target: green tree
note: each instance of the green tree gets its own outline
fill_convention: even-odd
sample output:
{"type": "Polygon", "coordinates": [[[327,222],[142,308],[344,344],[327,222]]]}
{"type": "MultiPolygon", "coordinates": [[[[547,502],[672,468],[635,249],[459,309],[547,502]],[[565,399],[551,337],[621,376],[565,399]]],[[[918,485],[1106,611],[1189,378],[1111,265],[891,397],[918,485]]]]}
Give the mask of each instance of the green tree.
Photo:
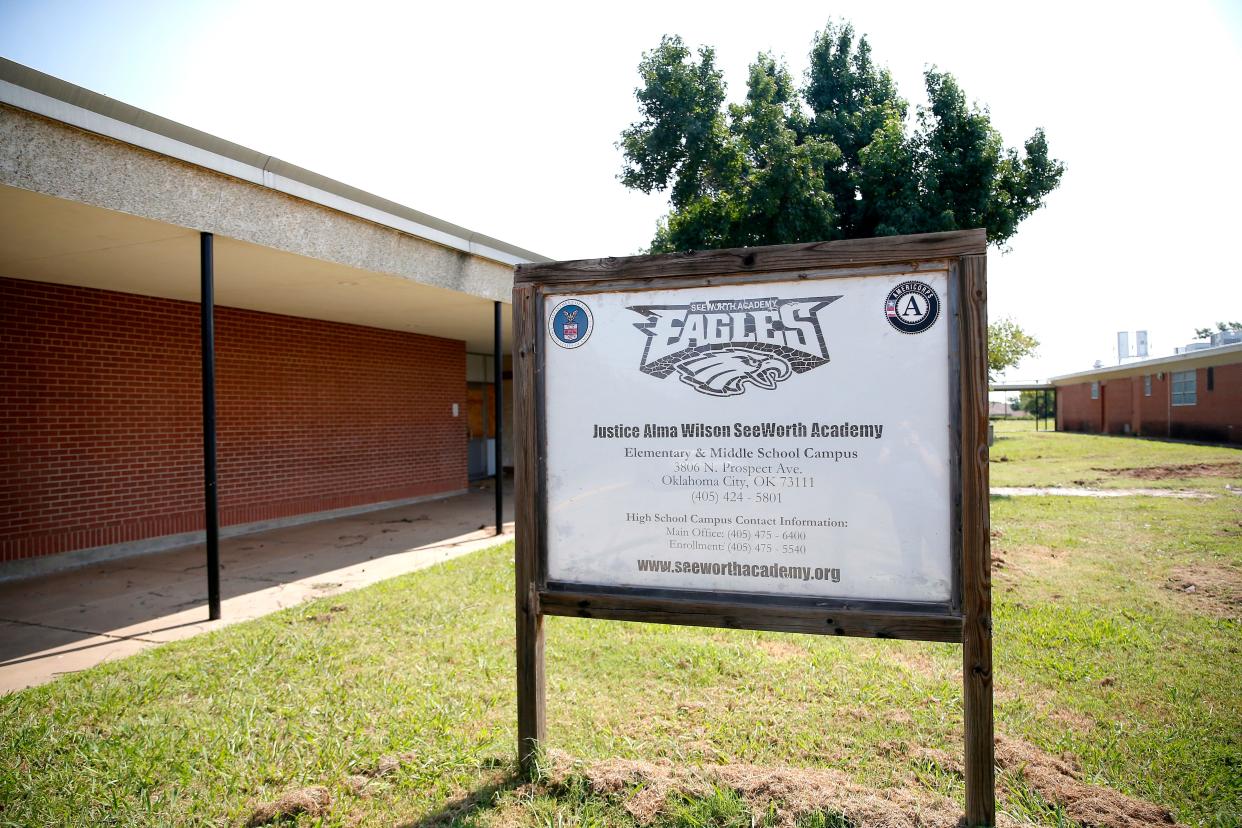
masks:
{"type": "Polygon", "coordinates": [[[1051,417],[1055,414],[1051,393],[1031,390],[1019,392],[1019,407],[1037,418],[1051,417]]]}
{"type": "Polygon", "coordinates": [[[799,89],[780,59],[762,53],[750,67],[745,103],[725,107],[726,88],[711,47],[692,52],[678,36],[667,36],[639,62],[640,85],[635,92],[642,117],[623,132],[619,144],[625,159],[620,179],[628,187],[646,192],[669,191],[670,211],[659,224],[649,250],[657,252],[862,237],[983,227],[992,243],[1003,245],[1060,181],[1064,165],[1049,156],[1045,135],[1038,129],[1019,150],[1005,147],[986,110],[971,104],[952,76],[933,68],[924,73],[928,105],[919,107],[913,123],[888,71],[874,63],[866,36],[858,37],[850,24],[831,25],[815,36],[805,81],[799,89]]]}
{"type": "Polygon", "coordinates": [[[1208,327],[1195,329],[1195,335],[1196,339],[1209,339],[1217,332],[1223,333],[1233,331],[1242,331],[1242,322],[1226,322],[1222,321],[1217,323],[1215,329],[1208,327]]]}
{"type": "Polygon", "coordinates": [[[1021,360],[1035,352],[1040,343],[1011,319],[1005,318],[989,324],[988,329],[988,365],[989,381],[993,380],[1006,370],[1019,364],[1021,360]]]}

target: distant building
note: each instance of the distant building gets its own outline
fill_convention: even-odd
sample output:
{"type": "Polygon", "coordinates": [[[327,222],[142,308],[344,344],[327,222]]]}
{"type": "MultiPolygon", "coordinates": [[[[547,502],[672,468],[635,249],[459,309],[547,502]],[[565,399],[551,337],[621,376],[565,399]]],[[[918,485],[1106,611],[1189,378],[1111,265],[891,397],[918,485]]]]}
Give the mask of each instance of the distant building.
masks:
{"type": "Polygon", "coordinates": [[[1028,412],[1019,408],[1015,409],[1009,402],[989,401],[989,417],[996,418],[1026,418],[1031,416],[1028,412]]]}
{"type": "Polygon", "coordinates": [[[1242,444],[1242,342],[1198,349],[1168,357],[1146,360],[1055,377],[1050,380],[1057,390],[1057,429],[1093,433],[1170,437],[1242,444]]]}

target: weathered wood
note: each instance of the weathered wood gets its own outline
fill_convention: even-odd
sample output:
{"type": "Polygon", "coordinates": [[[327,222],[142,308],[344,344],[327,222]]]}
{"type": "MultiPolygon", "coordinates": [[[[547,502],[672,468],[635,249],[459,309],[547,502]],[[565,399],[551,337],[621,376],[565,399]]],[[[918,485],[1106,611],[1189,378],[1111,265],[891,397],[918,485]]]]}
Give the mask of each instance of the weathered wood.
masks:
{"type": "Polygon", "coordinates": [[[986,233],[981,229],[939,233],[706,251],[517,265],[515,283],[593,282],[625,279],[728,274],[914,262],[986,253],[986,233]]]}
{"type": "Polygon", "coordinates": [[[517,552],[516,556],[519,737],[519,756],[523,772],[530,773],[535,752],[545,738],[542,615],[551,615],[700,626],[963,643],[967,821],[972,825],[994,825],[995,813],[991,638],[990,557],[986,431],[986,237],[981,229],[940,234],[518,266],[514,288],[517,552]],[[547,517],[542,486],[545,439],[543,430],[541,296],[573,291],[640,290],[908,272],[949,271],[947,309],[951,311],[950,358],[951,413],[953,498],[954,589],[952,599],[943,606],[850,604],[834,608],[770,596],[732,597],[727,594],[684,596],[668,590],[612,590],[599,586],[547,583],[544,533],[547,517]]]}
{"type": "Polygon", "coordinates": [[[698,626],[879,638],[914,639],[955,643],[961,641],[962,622],[960,617],[934,613],[867,611],[772,604],[749,604],[735,601],[692,598],[672,598],[585,591],[544,590],[537,595],[540,608],[544,614],[575,617],[698,626]]]}
{"type": "Polygon", "coordinates": [[[579,282],[559,282],[541,286],[544,296],[572,294],[577,295],[597,291],[617,292],[710,287],[726,283],[731,285],[808,280],[831,280],[867,276],[917,273],[927,276],[948,271],[951,262],[959,261],[955,258],[950,260],[941,259],[919,262],[905,262],[877,265],[849,266],[827,269],[803,269],[723,275],[691,275],[593,281],[586,284],[579,282]]]}
{"type": "Polygon", "coordinates": [[[986,256],[963,256],[961,262],[961,343],[962,521],[963,652],[966,814],[969,826],[995,825],[995,794],[990,557],[989,477],[987,438],[987,381],[986,256]]]}
{"type": "Polygon", "coordinates": [[[515,579],[518,731],[518,754],[520,771],[525,777],[531,775],[538,748],[545,740],[545,697],[543,620],[537,597],[542,530],[539,519],[540,459],[539,420],[537,406],[538,339],[537,290],[532,286],[515,286],[513,293],[514,322],[513,343],[515,489],[515,579]]]}

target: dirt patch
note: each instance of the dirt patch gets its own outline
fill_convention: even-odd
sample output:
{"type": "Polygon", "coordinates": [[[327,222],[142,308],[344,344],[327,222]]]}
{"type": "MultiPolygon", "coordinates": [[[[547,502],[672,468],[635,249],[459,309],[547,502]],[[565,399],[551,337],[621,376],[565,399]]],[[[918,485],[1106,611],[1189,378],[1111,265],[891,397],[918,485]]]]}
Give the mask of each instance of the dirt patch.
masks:
{"type": "Polygon", "coordinates": [[[1229,567],[1196,565],[1174,568],[1163,586],[1184,598],[1194,609],[1228,620],[1242,618],[1242,571],[1229,567]]]}
{"type": "Polygon", "coordinates": [[[1242,477],[1242,462],[1226,462],[1224,463],[1211,463],[1172,465],[1117,469],[1093,468],[1092,470],[1115,476],[1146,480],[1161,480],[1183,478],[1224,477],[1242,477]]]}
{"type": "Polygon", "coordinates": [[[387,776],[399,769],[402,765],[412,762],[416,759],[416,755],[412,753],[404,753],[402,754],[381,756],[375,764],[361,771],[360,775],[372,779],[387,776]]]}
{"type": "Polygon", "coordinates": [[[890,650],[887,654],[888,658],[905,671],[913,676],[932,678],[942,677],[944,670],[921,645],[905,644],[890,650]]]}
{"type": "Polygon", "coordinates": [[[347,607],[340,605],[334,605],[329,608],[327,613],[318,614],[307,616],[305,620],[311,622],[323,624],[331,622],[337,614],[342,613],[347,611],[347,607]]]}
{"type": "Polygon", "coordinates": [[[1097,726],[1095,719],[1083,713],[1065,707],[1057,694],[1051,691],[1019,684],[995,688],[995,697],[998,703],[1009,705],[1018,703],[1031,707],[1037,716],[1054,721],[1068,728],[1081,733],[1089,732],[1097,726]]]}
{"type": "Polygon", "coordinates": [[[927,826],[956,826],[961,815],[959,806],[945,796],[926,790],[887,789],[877,790],[857,784],[839,770],[827,769],[770,768],[747,765],[675,766],[667,760],[654,762],[612,760],[586,765],[577,764],[569,756],[552,754],[551,784],[563,784],[572,775],[582,775],[596,794],[619,797],[623,808],[641,825],[648,825],[665,810],[671,795],[705,796],[721,786],[736,791],[757,814],[772,811],[780,828],[792,828],[799,817],[822,811],[838,812],[852,824],[874,828],[923,828],[927,826]]]}
{"type": "Polygon", "coordinates": [[[1022,740],[1001,737],[997,740],[996,755],[998,767],[1020,777],[1047,801],[1062,805],[1070,818],[1088,828],[1142,828],[1146,826],[1176,824],[1171,812],[1164,807],[1122,794],[1106,787],[1084,784],[1079,778],[1080,770],[1072,760],[1054,758],[1022,740]]]}
{"type": "Polygon", "coordinates": [[[994,565],[997,577],[1004,577],[1014,581],[1020,581],[1023,577],[1044,575],[1053,569],[1059,569],[1069,563],[1069,557],[1066,551],[1039,544],[1032,544],[1011,547],[1004,550],[1000,565],[994,565]]]}
{"type": "MultiPolygon", "coordinates": [[[[1081,771],[1076,758],[1068,755],[1053,757],[1021,739],[998,736],[995,750],[996,764],[1002,771],[1012,774],[1038,793],[1046,802],[1060,805],[1071,819],[1087,828],[1142,828],[1177,825],[1170,811],[1164,807],[1122,794],[1106,787],[1087,784],[1081,781],[1081,771]]],[[[923,750],[915,753],[916,757],[934,764],[944,770],[959,776],[963,774],[962,759],[941,751],[923,750]]]]}
{"type": "Polygon", "coordinates": [[[274,801],[262,803],[256,806],[246,824],[250,828],[270,824],[278,820],[303,814],[318,816],[325,814],[331,802],[331,797],[327,789],[321,785],[287,791],[274,801]]]}
{"type": "MultiPolygon", "coordinates": [[[[848,824],[873,828],[922,828],[959,826],[962,816],[958,803],[918,783],[913,777],[905,787],[879,789],[859,784],[837,769],[777,768],[738,764],[725,764],[696,767],[677,765],[666,759],[651,762],[618,759],[586,764],[555,750],[549,756],[548,784],[561,787],[573,777],[584,778],[594,794],[612,797],[641,825],[651,825],[679,796],[704,797],[723,787],[738,793],[754,813],[774,813],[779,828],[792,828],[798,819],[819,811],[840,814],[848,824]]],[[[1001,737],[996,740],[997,766],[1037,792],[1045,801],[1061,806],[1069,817],[1086,828],[1135,828],[1176,825],[1171,813],[1165,808],[1106,788],[1084,783],[1076,760],[1071,756],[1054,757],[1021,740],[1001,737]]],[[[961,758],[944,752],[915,749],[907,752],[902,744],[902,752],[959,776],[963,774],[961,758]]],[[[1002,814],[1000,824],[1013,823],[1002,814]]]]}
{"type": "Polygon", "coordinates": [[[787,641],[762,639],[755,643],[758,649],[770,657],[781,661],[807,657],[808,652],[804,647],[787,641]]]}
{"type": "MultiPolygon", "coordinates": [[[[1170,489],[1143,489],[1139,488],[1125,489],[1104,489],[1045,487],[992,487],[989,492],[993,496],[1016,497],[1054,496],[1100,498],[1110,498],[1136,496],[1182,499],[1215,499],[1216,495],[1204,492],[1174,490],[1170,489]]],[[[1085,486],[1087,481],[1072,481],[1077,485],[1085,486]]]]}

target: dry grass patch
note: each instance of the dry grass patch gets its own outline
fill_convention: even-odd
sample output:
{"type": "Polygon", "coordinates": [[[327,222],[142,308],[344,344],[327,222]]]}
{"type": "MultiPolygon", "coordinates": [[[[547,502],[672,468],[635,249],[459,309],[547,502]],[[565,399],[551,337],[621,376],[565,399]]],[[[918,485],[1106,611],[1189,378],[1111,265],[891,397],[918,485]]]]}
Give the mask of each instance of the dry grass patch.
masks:
{"type": "Polygon", "coordinates": [[[1242,571],[1226,566],[1194,565],[1174,568],[1163,586],[1177,595],[1194,611],[1228,620],[1242,619],[1242,571]]]}
{"type": "Polygon", "coordinates": [[[250,828],[266,825],[303,814],[314,817],[325,815],[331,802],[331,797],[326,787],[320,785],[287,791],[275,800],[258,804],[254,807],[246,824],[250,828]]]}
{"type": "Polygon", "coordinates": [[[960,818],[960,807],[948,797],[923,789],[894,788],[877,790],[858,784],[839,770],[825,769],[774,768],[740,764],[683,767],[665,760],[654,762],[616,759],[587,764],[579,763],[564,753],[551,754],[550,784],[565,785],[574,775],[584,778],[593,794],[618,798],[626,812],[641,826],[650,825],[666,814],[670,805],[686,798],[705,798],[722,788],[736,792],[746,803],[752,814],[770,814],[775,828],[794,828],[800,818],[827,811],[841,814],[849,824],[879,828],[923,828],[933,826],[955,826],[960,818]]]}
{"type": "MultiPolygon", "coordinates": [[[[1104,786],[1087,784],[1081,780],[1081,769],[1076,758],[1066,755],[1055,757],[1020,739],[997,736],[995,753],[997,766],[1013,780],[1026,785],[1048,803],[1062,808],[1068,817],[1085,828],[1147,828],[1151,826],[1173,826],[1177,824],[1168,808],[1123,794],[1104,786]]],[[[958,777],[963,774],[962,760],[942,751],[924,750],[919,752],[919,757],[958,777]]]]}
{"type": "MultiPolygon", "coordinates": [[[[772,828],[794,828],[815,814],[835,814],[838,823],[863,828],[960,828],[963,818],[960,804],[940,791],[932,790],[911,773],[901,786],[878,788],[859,784],[841,770],[758,766],[746,764],[683,765],[664,759],[649,761],[614,759],[587,763],[557,751],[550,752],[543,785],[564,791],[584,781],[589,793],[616,803],[640,826],[669,824],[670,813],[688,801],[709,799],[722,790],[738,795],[755,819],[772,828]]],[[[1017,738],[997,737],[996,761],[1010,787],[1028,790],[1084,828],[1135,828],[1177,825],[1169,809],[1082,780],[1078,761],[1071,756],[1054,757],[1017,738]]],[[[944,752],[910,747],[904,743],[893,743],[892,750],[960,779],[963,774],[961,758],[944,752]]],[[[500,823],[518,825],[523,821],[514,814],[498,815],[500,823]]],[[[1018,822],[1002,809],[997,823],[1014,826],[1018,822]]],[[[536,786],[526,786],[526,795],[534,795],[536,786]]]]}
{"type": "Polygon", "coordinates": [[[1184,478],[1223,477],[1242,477],[1242,462],[1225,462],[1223,463],[1201,463],[1153,466],[1130,468],[1092,468],[1092,470],[1115,476],[1146,480],[1162,480],[1184,478]]]}
{"type": "Polygon", "coordinates": [[[809,654],[806,648],[793,642],[784,640],[761,639],[756,642],[757,648],[766,655],[776,660],[781,661],[806,658],[809,654]]]}

